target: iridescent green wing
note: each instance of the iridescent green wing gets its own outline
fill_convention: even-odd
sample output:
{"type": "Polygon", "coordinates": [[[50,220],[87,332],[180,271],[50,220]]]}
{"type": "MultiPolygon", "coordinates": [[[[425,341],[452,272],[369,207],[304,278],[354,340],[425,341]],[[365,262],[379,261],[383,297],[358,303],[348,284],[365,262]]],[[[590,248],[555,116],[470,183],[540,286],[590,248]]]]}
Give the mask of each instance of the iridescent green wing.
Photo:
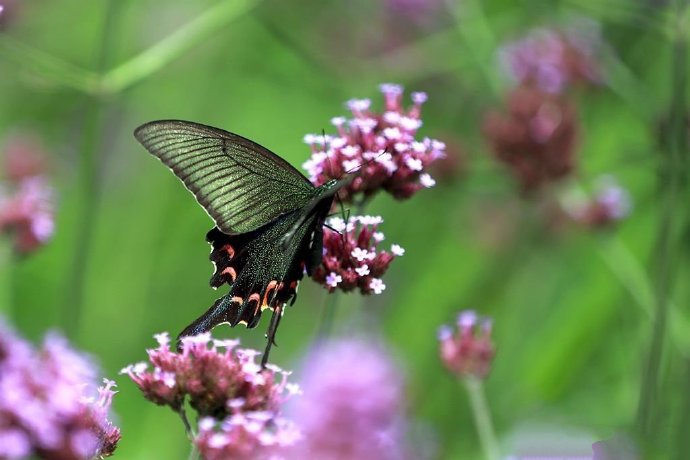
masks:
{"type": "Polygon", "coordinates": [[[301,208],[314,199],[317,192],[308,179],[288,163],[267,149],[245,138],[223,130],[191,122],[174,120],[163,120],[146,123],[135,130],[134,136],[147,150],[167,165],[192,193],[224,234],[233,235],[252,231],[286,213],[301,208]]]}

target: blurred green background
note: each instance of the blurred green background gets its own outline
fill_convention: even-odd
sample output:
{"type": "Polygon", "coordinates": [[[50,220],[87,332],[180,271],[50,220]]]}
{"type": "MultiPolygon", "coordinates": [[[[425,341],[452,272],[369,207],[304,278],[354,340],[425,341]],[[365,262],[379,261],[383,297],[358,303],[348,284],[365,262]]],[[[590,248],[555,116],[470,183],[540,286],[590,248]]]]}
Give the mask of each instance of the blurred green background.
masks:
{"type": "MultiPolygon", "coordinates": [[[[212,223],[180,183],[133,139],[132,130],[141,123],[164,118],[187,119],[231,130],[265,145],[298,167],[311,153],[301,138],[307,133],[331,132],[330,117],[347,114],[344,102],[353,97],[369,97],[381,108],[378,84],[391,81],[429,94],[420,134],[444,140],[452,151],[462,151],[460,172],[404,202],[378,195],[366,211],[383,216],[387,242],[399,243],[407,250],[384,277],[387,289],[380,297],[341,296],[336,330],[356,325],[383,333],[407,374],[412,428],[438,459],[481,458],[466,394],[439,361],[436,329],[468,306],[494,318],[497,355],[486,385],[487,396],[506,455],[536,442],[546,453],[587,454],[592,442],[630,429],[636,416],[640,386],[651,337],[660,211],[659,163],[663,157],[658,128],[672,111],[674,62],[672,43],[679,9],[660,0],[618,0],[422,2],[425,12],[409,16],[392,1],[263,1],[59,0],[48,2],[16,1],[0,32],[0,139],[19,131],[40,137],[51,159],[58,204],[56,236],[43,250],[5,266],[3,276],[10,278],[3,308],[21,333],[37,341],[50,328],[65,328],[76,345],[97,357],[106,376],[117,377],[120,392],[113,403],[124,435],[116,455],[124,459],[185,458],[189,448],[181,424],[173,412],[145,402],[133,384],[116,373],[127,364],[145,359],[144,348],[154,346],[152,335],[163,330],[176,334],[220,295],[207,287],[211,269],[204,235],[212,223]],[[499,106],[511,84],[498,63],[498,47],[536,27],[563,26],[583,15],[599,22],[605,45],[600,50],[606,84],[573,93],[581,128],[574,181],[588,188],[599,174],[613,174],[632,196],[634,207],[629,218],[612,230],[551,229],[532,201],[521,197],[512,178],[492,159],[480,130],[484,111],[499,106]],[[369,320],[353,319],[363,308],[369,320]]],[[[660,416],[654,441],[679,455],[688,403],[690,325],[686,311],[687,287],[678,281],[667,334],[656,411],[660,416]]],[[[271,361],[294,369],[312,341],[324,311],[325,289],[305,279],[297,303],[285,313],[271,361]]],[[[217,328],[218,335],[241,337],[245,346],[263,348],[265,319],[257,330],[217,328]]],[[[686,248],[677,237],[674,241],[673,279],[687,277],[686,248]]]]}

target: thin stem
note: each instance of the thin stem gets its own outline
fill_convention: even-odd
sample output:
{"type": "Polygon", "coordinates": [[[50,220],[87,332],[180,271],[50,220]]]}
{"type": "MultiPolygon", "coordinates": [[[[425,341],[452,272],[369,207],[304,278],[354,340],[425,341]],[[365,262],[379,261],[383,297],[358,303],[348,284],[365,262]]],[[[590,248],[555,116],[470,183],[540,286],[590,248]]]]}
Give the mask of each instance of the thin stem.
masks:
{"type": "Polygon", "coordinates": [[[187,438],[191,441],[193,441],[195,437],[195,433],[191,426],[187,416],[186,411],[183,404],[177,412],[181,419],[182,420],[187,438]]]}
{"type": "Polygon", "coordinates": [[[201,458],[200,456],[200,452],[199,451],[193,443],[192,442],[190,452],[188,456],[188,460],[197,460],[201,458]]]}
{"type": "Polygon", "coordinates": [[[481,380],[475,377],[465,377],[462,381],[467,391],[470,401],[471,408],[479,438],[480,443],[485,456],[486,460],[500,460],[500,450],[496,435],[494,430],[490,412],[483,389],[483,385],[481,380]]]}
{"type": "MultiPolygon", "coordinates": [[[[682,183],[684,179],[687,149],[687,134],[685,129],[688,37],[680,20],[677,34],[673,37],[672,78],[669,129],[667,147],[662,159],[659,180],[661,211],[661,220],[655,248],[656,264],[656,273],[654,290],[655,302],[655,312],[650,349],[642,380],[636,423],[636,429],[640,440],[653,439],[654,420],[656,416],[655,408],[660,397],[661,365],[664,355],[664,346],[667,333],[667,321],[672,290],[676,275],[675,264],[675,257],[678,251],[678,242],[677,231],[683,206],[679,199],[682,183]]],[[[678,2],[677,11],[682,14],[681,2],[678,2]]],[[[651,444],[647,448],[655,448],[651,444]]],[[[683,14],[677,16],[682,19],[683,14]]]]}
{"type": "Polygon", "coordinates": [[[216,32],[226,26],[228,22],[244,14],[256,4],[258,0],[226,0],[210,8],[189,23],[174,32],[156,44],[105,74],[100,83],[100,92],[105,93],[117,93],[148,77],[179,57],[190,49],[203,42],[216,32]]]}
{"type": "Polygon", "coordinates": [[[339,296],[338,292],[328,293],[324,303],[324,307],[316,338],[317,342],[322,342],[328,339],[332,333],[333,327],[339,296]]]}
{"type": "MultiPolygon", "coordinates": [[[[78,166],[78,201],[74,256],[74,265],[68,276],[67,284],[68,288],[63,309],[62,327],[67,335],[74,338],[79,329],[83,305],[84,283],[87,272],[87,262],[93,235],[94,223],[100,190],[97,179],[99,167],[103,122],[106,103],[101,97],[89,97],[86,103],[85,122],[78,166]]],[[[103,32],[97,62],[97,68],[104,68],[107,64],[118,10],[122,3],[117,0],[110,0],[106,6],[103,32]]]]}
{"type": "Polygon", "coordinates": [[[233,20],[250,10],[259,0],[225,0],[206,11],[186,25],[181,27],[159,42],[120,65],[104,73],[105,68],[101,67],[95,72],[89,71],[6,36],[0,37],[0,55],[37,75],[54,83],[94,96],[101,96],[120,92],[148,77],[181,56],[190,49],[206,40],[233,20]]]}
{"type": "Polygon", "coordinates": [[[0,235],[0,312],[4,313],[8,320],[12,320],[15,312],[13,290],[13,275],[15,262],[15,258],[13,252],[12,242],[8,235],[0,235]]]}

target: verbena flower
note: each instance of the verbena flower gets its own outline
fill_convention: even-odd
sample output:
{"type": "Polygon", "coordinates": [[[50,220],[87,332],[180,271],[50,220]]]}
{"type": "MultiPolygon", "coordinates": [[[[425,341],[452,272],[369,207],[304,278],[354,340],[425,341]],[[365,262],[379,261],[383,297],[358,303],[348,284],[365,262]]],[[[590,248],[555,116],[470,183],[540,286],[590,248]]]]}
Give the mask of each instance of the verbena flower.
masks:
{"type": "Polygon", "coordinates": [[[147,350],[152,369],[148,363],[142,362],[125,367],[121,372],[129,376],[140,389],[147,399],[159,405],[166,405],[179,412],[186,399],[201,417],[212,417],[219,420],[238,413],[263,412],[277,412],[288,393],[295,390],[286,380],[289,373],[271,365],[264,369],[255,362],[255,357],[261,353],[254,350],[238,348],[239,340],[212,340],[210,333],[182,338],[181,353],[170,351],[170,342],[167,332],[155,336],[159,344],[158,348],[147,350]]]}
{"type": "Polygon", "coordinates": [[[113,395],[114,382],[104,379],[104,385],[96,390],[95,367],[88,358],[72,349],[65,339],[55,334],[48,334],[39,350],[35,350],[6,326],[0,323],[0,458],[9,460],[33,457],[51,460],[81,460],[108,456],[113,453],[120,438],[120,431],[107,418],[113,395]]]}
{"type": "Polygon", "coordinates": [[[28,138],[11,138],[3,148],[4,172],[4,182],[0,188],[0,233],[10,234],[14,239],[15,250],[25,254],[34,251],[49,241],[54,232],[54,193],[45,176],[46,168],[45,156],[36,142],[28,138]]]}
{"type": "Polygon", "coordinates": [[[436,183],[426,171],[431,163],[445,156],[445,146],[442,142],[428,138],[417,138],[417,132],[422,125],[421,107],[427,98],[426,93],[412,93],[412,106],[406,110],[402,103],[403,87],[392,84],[382,84],[381,89],[384,96],[384,108],[382,113],[373,112],[370,99],[351,99],[347,104],[353,118],[337,117],[331,120],[337,131],[337,136],[310,134],[305,137],[305,142],[312,147],[312,156],[303,166],[307,171],[312,182],[318,186],[330,180],[343,178],[347,173],[356,172],[356,176],[349,185],[339,191],[341,199],[347,202],[369,198],[380,190],[385,190],[398,199],[408,198],[421,189],[431,187],[436,183]]]}
{"type": "Polygon", "coordinates": [[[324,246],[322,264],[314,271],[313,279],[323,285],[331,292],[339,289],[347,292],[357,289],[363,294],[381,294],[387,287],[381,279],[394,259],[404,254],[404,249],[396,244],[392,244],[389,250],[379,250],[380,246],[385,237],[378,229],[378,225],[384,221],[380,216],[351,216],[346,223],[342,218],[336,217],[330,218],[324,231],[324,246]]]}
{"type": "Polygon", "coordinates": [[[195,445],[205,460],[224,460],[228,459],[239,460],[275,460],[283,458],[283,451],[300,440],[300,433],[296,426],[283,418],[278,417],[276,413],[269,411],[256,411],[254,412],[239,412],[226,418],[222,423],[210,417],[200,419],[198,434],[194,440],[195,445]]]}
{"type": "Polygon", "coordinates": [[[626,218],[630,213],[632,206],[632,201],[627,190],[620,186],[612,176],[604,176],[597,181],[593,197],[575,197],[564,202],[564,209],[570,218],[588,228],[600,228],[609,227],[626,218]]]}
{"type": "Polygon", "coordinates": [[[511,91],[507,101],[506,113],[493,111],[487,114],[483,123],[483,132],[492,152],[498,161],[506,165],[511,173],[520,184],[523,192],[532,192],[547,184],[554,182],[570,174],[575,169],[578,127],[575,108],[569,100],[562,96],[555,95],[527,86],[521,86],[511,91]]]}
{"type": "Polygon", "coordinates": [[[302,375],[303,396],[291,400],[287,411],[302,430],[302,439],[291,451],[290,459],[353,460],[394,460],[406,458],[408,447],[405,441],[404,397],[403,378],[389,355],[379,343],[362,339],[340,339],[323,344],[306,357],[302,375]]]}
{"type": "Polygon", "coordinates": [[[438,337],[440,344],[440,356],[443,363],[449,371],[461,378],[472,377],[483,379],[489,374],[495,351],[491,338],[491,319],[479,317],[473,310],[465,310],[458,315],[456,327],[444,326],[440,328],[438,337]]]}
{"type": "Polygon", "coordinates": [[[537,29],[531,32],[527,37],[504,46],[499,55],[503,65],[518,83],[532,85],[543,91],[551,93],[560,93],[571,85],[580,83],[599,84],[602,80],[602,73],[596,52],[602,45],[598,28],[590,23],[587,27],[573,28],[566,30],[537,29]]]}

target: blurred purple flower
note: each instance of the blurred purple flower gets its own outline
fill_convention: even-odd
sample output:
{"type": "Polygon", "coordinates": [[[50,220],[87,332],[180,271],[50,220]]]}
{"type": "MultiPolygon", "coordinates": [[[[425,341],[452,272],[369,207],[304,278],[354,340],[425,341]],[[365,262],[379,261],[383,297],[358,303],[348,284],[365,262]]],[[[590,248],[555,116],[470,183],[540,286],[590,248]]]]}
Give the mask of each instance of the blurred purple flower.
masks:
{"type": "Polygon", "coordinates": [[[4,176],[6,183],[0,190],[0,233],[8,233],[13,235],[15,248],[20,253],[30,253],[45,244],[52,236],[54,232],[54,204],[53,189],[45,178],[46,167],[46,158],[39,144],[31,138],[17,136],[9,139],[3,147],[4,176]]]}
{"type": "Polygon", "coordinates": [[[527,37],[504,46],[500,53],[501,62],[515,80],[521,84],[530,84],[548,93],[560,93],[569,86],[576,83],[599,84],[602,79],[600,65],[596,56],[596,50],[602,46],[598,28],[590,24],[586,27],[574,27],[570,30],[563,31],[546,29],[538,29],[531,32],[527,37]]]}
{"type": "Polygon", "coordinates": [[[331,292],[340,289],[347,292],[358,288],[362,294],[379,294],[386,288],[381,278],[395,257],[404,255],[404,249],[396,244],[391,245],[390,251],[378,251],[377,247],[384,238],[383,233],[377,231],[378,225],[384,221],[380,216],[351,216],[347,223],[340,217],[332,217],[327,223],[333,230],[327,227],[324,231],[324,246],[322,263],[314,270],[313,279],[322,284],[331,292]]]}
{"type": "Polygon", "coordinates": [[[588,228],[602,228],[609,227],[626,218],[630,213],[632,206],[632,201],[627,190],[619,185],[613,176],[606,176],[600,177],[596,184],[593,197],[578,197],[566,201],[563,206],[565,211],[570,218],[588,228]]]}
{"type": "Polygon", "coordinates": [[[490,319],[480,317],[472,310],[461,311],[458,317],[455,329],[449,326],[444,326],[439,330],[440,356],[443,363],[448,370],[461,378],[472,377],[483,379],[489,374],[495,351],[491,338],[492,323],[490,319]]]}
{"type": "Polygon", "coordinates": [[[96,389],[95,379],[96,373],[94,365],[88,358],[72,349],[65,339],[55,334],[47,335],[41,348],[37,351],[3,324],[0,324],[0,459],[18,459],[32,456],[53,460],[78,460],[109,456],[113,453],[120,438],[120,431],[107,418],[113,395],[115,383],[104,379],[104,386],[98,388],[98,396],[89,396],[87,392],[96,389]]]}
{"type": "Polygon", "coordinates": [[[357,459],[364,460],[388,460],[409,458],[405,435],[403,378],[386,351],[378,343],[360,339],[343,339],[323,344],[305,359],[302,384],[303,396],[293,399],[288,407],[290,414],[302,431],[302,441],[295,445],[288,458],[293,459],[317,458],[323,460],[357,459]]]}
{"type": "Polygon", "coordinates": [[[392,84],[381,84],[381,90],[384,96],[384,112],[380,114],[372,111],[370,99],[352,99],[346,103],[354,118],[349,120],[344,117],[333,118],[332,123],[338,130],[337,136],[309,134],[303,139],[312,147],[312,156],[303,166],[316,186],[321,185],[331,179],[340,179],[349,172],[356,172],[356,178],[339,192],[342,201],[351,202],[358,196],[363,200],[383,189],[398,199],[409,198],[420,189],[432,187],[435,182],[426,171],[430,164],[445,156],[445,146],[442,142],[428,138],[416,139],[417,131],[422,125],[420,108],[427,98],[425,93],[412,93],[413,106],[406,110],[402,105],[403,87],[392,84]]]}
{"type": "Polygon", "coordinates": [[[238,413],[267,411],[277,413],[288,394],[296,391],[295,386],[287,382],[288,373],[271,364],[264,370],[254,360],[259,353],[255,350],[238,348],[239,340],[212,340],[210,333],[181,338],[182,348],[180,354],[169,349],[170,342],[167,332],[155,336],[159,344],[159,348],[147,350],[153,369],[148,370],[148,364],[143,362],[125,367],[121,372],[129,376],[144,394],[145,398],[159,405],[166,405],[179,412],[187,398],[200,417],[212,417],[219,420],[238,413]]]}
{"type": "Polygon", "coordinates": [[[560,95],[549,94],[533,87],[523,85],[512,90],[508,96],[506,104],[506,113],[492,111],[486,115],[483,124],[483,133],[496,159],[507,166],[514,177],[519,182],[524,193],[533,192],[570,174],[575,169],[578,126],[575,107],[570,100],[560,95]]]}

